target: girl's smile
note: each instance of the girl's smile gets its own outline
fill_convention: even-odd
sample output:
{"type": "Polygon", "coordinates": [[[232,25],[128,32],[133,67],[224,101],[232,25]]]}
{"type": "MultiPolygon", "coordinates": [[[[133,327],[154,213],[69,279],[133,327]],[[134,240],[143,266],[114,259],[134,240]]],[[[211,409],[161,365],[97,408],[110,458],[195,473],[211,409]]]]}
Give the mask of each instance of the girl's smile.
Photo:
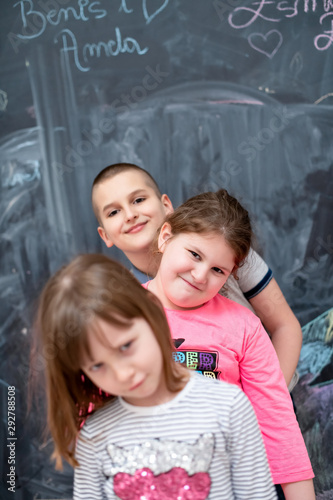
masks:
{"type": "Polygon", "coordinates": [[[159,297],[164,307],[174,309],[187,309],[198,308],[216,295],[234,269],[235,263],[234,252],[226,242],[223,236],[215,233],[208,234],[204,233],[183,233],[173,236],[169,224],[165,223],[162,228],[159,239],[159,249],[163,253],[159,270],[155,279],[150,282],[149,289],[159,297]]]}
{"type": "Polygon", "coordinates": [[[192,283],[191,283],[185,279],[186,278],[180,276],[181,279],[191,287],[197,290],[200,290],[200,288],[196,286],[192,283]]]}

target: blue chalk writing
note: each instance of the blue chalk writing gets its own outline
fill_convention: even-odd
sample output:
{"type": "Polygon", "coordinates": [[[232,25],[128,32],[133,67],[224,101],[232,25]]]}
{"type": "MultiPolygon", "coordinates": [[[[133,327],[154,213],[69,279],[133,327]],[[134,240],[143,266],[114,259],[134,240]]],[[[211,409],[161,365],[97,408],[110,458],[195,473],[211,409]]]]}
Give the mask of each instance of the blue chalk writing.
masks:
{"type": "Polygon", "coordinates": [[[76,67],[82,72],[86,72],[90,70],[90,66],[84,64],[88,64],[89,58],[107,56],[105,57],[117,56],[120,54],[136,52],[139,55],[143,55],[149,50],[148,47],[141,48],[138,42],[133,37],[127,37],[123,38],[120,29],[117,27],[115,28],[116,40],[109,40],[106,42],[100,41],[96,43],[88,43],[83,46],[82,53],[83,62],[80,57],[79,48],[75,35],[71,30],[67,29],[61,30],[56,36],[54,40],[57,44],[60,40],[62,44],[61,50],[66,56],[71,53],[72,53],[76,67]]]}
{"type": "Polygon", "coordinates": [[[119,8],[119,12],[122,12],[123,11],[128,14],[133,12],[133,9],[129,9],[126,4],[126,0],[121,0],[121,4],[119,8]]]}
{"type": "Polygon", "coordinates": [[[3,187],[13,187],[17,185],[23,185],[27,183],[31,182],[35,180],[40,180],[41,177],[39,167],[39,163],[37,162],[33,162],[34,166],[32,172],[16,172],[11,176],[7,177],[9,178],[4,179],[2,183],[3,187]]]}
{"type": "Polygon", "coordinates": [[[90,2],[90,0],[78,0],[78,4],[76,8],[72,6],[64,8],[60,8],[57,12],[54,8],[50,10],[45,14],[40,12],[34,8],[33,0],[20,0],[12,6],[15,7],[19,6],[21,14],[23,33],[17,34],[17,37],[23,40],[28,39],[33,39],[41,36],[45,31],[48,24],[50,25],[57,26],[61,23],[71,20],[87,22],[91,17],[95,19],[101,19],[107,15],[107,11],[98,7],[101,3],[98,1],[90,2]],[[33,32],[30,34],[25,31],[29,26],[33,26],[33,32]]]}
{"type": "Polygon", "coordinates": [[[162,11],[166,8],[169,2],[169,0],[165,0],[160,7],[156,9],[154,13],[149,14],[147,8],[147,0],[143,0],[142,4],[143,12],[144,16],[146,20],[146,24],[148,24],[162,11]]]}

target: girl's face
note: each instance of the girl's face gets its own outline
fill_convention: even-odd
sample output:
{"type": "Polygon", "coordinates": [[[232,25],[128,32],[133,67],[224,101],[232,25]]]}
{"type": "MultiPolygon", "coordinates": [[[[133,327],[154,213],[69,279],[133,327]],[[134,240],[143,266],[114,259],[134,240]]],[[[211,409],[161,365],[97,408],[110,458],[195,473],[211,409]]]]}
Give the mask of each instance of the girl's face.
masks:
{"type": "Polygon", "coordinates": [[[119,327],[111,324],[101,319],[97,319],[98,335],[95,329],[88,332],[88,341],[91,357],[85,356],[81,365],[82,370],[94,384],[105,392],[116,396],[120,396],[129,403],[138,406],[151,406],[163,403],[172,397],[166,386],[163,368],[163,360],[160,346],[149,324],[142,318],[135,318],[125,327],[119,327]]]}
{"type": "Polygon", "coordinates": [[[208,234],[182,233],[172,237],[170,226],[167,222],[162,227],[159,238],[159,247],[163,255],[158,273],[151,289],[159,298],[164,306],[173,309],[185,309],[198,308],[216,295],[231,273],[235,265],[235,257],[234,252],[222,236],[215,233],[208,234]]]}

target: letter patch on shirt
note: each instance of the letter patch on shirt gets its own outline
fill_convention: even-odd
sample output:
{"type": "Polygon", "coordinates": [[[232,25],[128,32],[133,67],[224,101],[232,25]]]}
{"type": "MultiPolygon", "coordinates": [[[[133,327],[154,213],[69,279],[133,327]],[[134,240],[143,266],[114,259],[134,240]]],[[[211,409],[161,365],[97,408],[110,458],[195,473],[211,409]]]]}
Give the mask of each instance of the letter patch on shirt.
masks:
{"type": "MultiPolygon", "coordinates": [[[[217,362],[218,356],[217,352],[200,351],[188,350],[177,350],[173,355],[174,359],[188,368],[197,371],[207,377],[217,379],[219,378],[220,373],[217,369],[217,362]]],[[[177,339],[174,340],[176,346],[176,341],[177,339]]]]}

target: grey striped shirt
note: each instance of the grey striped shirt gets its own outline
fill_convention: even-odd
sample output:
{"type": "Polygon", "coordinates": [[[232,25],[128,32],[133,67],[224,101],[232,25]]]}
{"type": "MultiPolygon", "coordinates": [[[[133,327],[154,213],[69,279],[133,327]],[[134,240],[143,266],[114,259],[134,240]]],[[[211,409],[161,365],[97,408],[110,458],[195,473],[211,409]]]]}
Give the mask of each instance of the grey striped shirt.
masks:
{"type": "Polygon", "coordinates": [[[135,500],[173,500],[191,498],[198,500],[222,500],[245,499],[249,500],[276,499],[275,489],[272,482],[262,438],[253,409],[244,393],[236,386],[217,380],[210,380],[198,374],[193,374],[185,388],[170,401],[159,406],[149,407],[132,406],[120,398],[115,399],[89,418],[81,430],[76,449],[76,457],[80,465],[74,472],[74,500],[130,499],[135,500]]]}

